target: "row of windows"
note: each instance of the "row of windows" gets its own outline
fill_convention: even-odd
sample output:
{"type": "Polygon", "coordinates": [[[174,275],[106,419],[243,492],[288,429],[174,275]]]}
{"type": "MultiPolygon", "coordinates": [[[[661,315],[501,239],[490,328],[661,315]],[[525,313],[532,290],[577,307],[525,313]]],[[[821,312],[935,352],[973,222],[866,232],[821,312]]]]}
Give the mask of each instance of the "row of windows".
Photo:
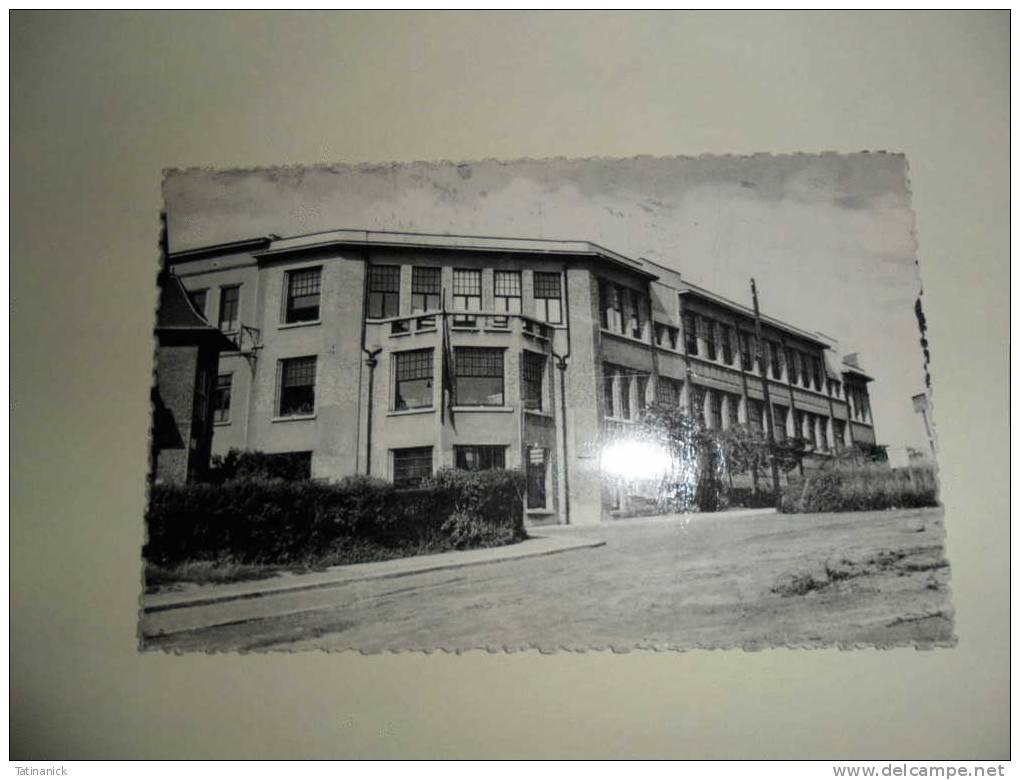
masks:
{"type": "MultiPolygon", "coordinates": [[[[433,448],[430,446],[392,449],[392,468],[394,485],[403,488],[415,488],[432,475],[433,463],[433,448]]],[[[526,505],[528,509],[543,509],[547,507],[548,451],[541,448],[529,448],[525,464],[526,486],[526,505]]],[[[474,471],[505,468],[507,445],[454,445],[454,464],[456,468],[474,471]]]]}
{"type": "Polygon", "coordinates": [[[602,327],[609,331],[640,339],[645,339],[645,314],[649,308],[648,297],[637,290],[603,280],[600,284],[600,306],[602,327]]]}
{"type": "MultiPolygon", "coordinates": [[[[369,268],[367,318],[378,319],[397,317],[400,313],[400,287],[401,265],[374,265],[369,268]]],[[[534,271],[533,276],[533,293],[536,318],[557,325],[563,322],[561,278],[559,272],[544,272],[534,271]]],[[[437,267],[416,267],[412,268],[411,309],[414,314],[440,310],[441,306],[441,269],[437,267]]],[[[451,310],[476,312],[482,310],[482,269],[453,269],[451,310]]],[[[494,270],[493,275],[493,304],[496,311],[511,314],[522,314],[522,276],[520,271],[508,271],[494,270]]]]}

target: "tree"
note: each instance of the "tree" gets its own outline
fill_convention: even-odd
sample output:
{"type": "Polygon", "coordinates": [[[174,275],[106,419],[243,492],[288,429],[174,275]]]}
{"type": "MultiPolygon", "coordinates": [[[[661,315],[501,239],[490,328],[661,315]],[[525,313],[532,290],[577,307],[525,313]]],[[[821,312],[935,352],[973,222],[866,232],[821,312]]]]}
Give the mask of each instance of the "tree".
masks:
{"type": "Polygon", "coordinates": [[[665,454],[667,463],[659,491],[660,503],[672,511],[683,511],[696,506],[700,511],[715,511],[719,506],[720,476],[722,461],[719,440],[703,427],[701,419],[686,414],[678,407],[654,402],[645,409],[638,432],[642,439],[656,446],[665,454]]]}
{"type": "Polygon", "coordinates": [[[751,473],[754,491],[758,491],[759,472],[768,470],[770,464],[768,440],[760,427],[746,424],[739,424],[724,431],[720,436],[724,467],[729,474],[751,473]]]}
{"type": "Polygon", "coordinates": [[[771,445],[771,456],[783,472],[787,474],[794,469],[800,467],[807,450],[807,443],[805,439],[798,437],[780,439],[771,445]]]}

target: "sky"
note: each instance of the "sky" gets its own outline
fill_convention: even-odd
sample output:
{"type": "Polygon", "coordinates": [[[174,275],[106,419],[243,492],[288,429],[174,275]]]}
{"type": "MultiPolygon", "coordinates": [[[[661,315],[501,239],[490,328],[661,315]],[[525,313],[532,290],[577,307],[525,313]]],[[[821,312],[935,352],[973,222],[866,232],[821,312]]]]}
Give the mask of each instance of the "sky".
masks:
{"type": "Polygon", "coordinates": [[[628,257],[646,258],[679,271],[685,279],[750,306],[749,278],[756,278],[762,313],[838,339],[842,352],[858,352],[862,366],[876,379],[870,387],[878,443],[929,451],[923,421],[913,410],[911,396],[924,391],[924,367],[914,303],[921,289],[905,156],[885,153],[833,154],[814,155],[707,156],[692,158],[567,159],[293,167],[238,171],[195,169],[166,172],[164,192],[170,250],[174,251],[275,233],[282,236],[343,228],[593,241],[628,257]]]}

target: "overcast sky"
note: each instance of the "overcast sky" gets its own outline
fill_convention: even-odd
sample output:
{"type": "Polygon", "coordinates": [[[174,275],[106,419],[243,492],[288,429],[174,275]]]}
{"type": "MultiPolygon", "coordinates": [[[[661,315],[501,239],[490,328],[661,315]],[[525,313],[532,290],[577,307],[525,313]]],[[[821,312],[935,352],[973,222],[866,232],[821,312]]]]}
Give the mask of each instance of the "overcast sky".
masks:
{"type": "Polygon", "coordinates": [[[561,160],[287,168],[258,171],[185,171],[168,173],[164,187],[171,251],[274,233],[282,235],[343,228],[589,240],[630,257],[645,257],[679,271],[686,279],[750,306],[749,277],[756,277],[762,311],[806,329],[821,331],[838,339],[844,352],[859,351],[862,365],[876,380],[870,387],[879,443],[928,449],[922,420],[912,409],[911,396],[924,390],[923,360],[913,305],[920,289],[905,159],[902,155],[861,153],[781,156],[561,160]]]}

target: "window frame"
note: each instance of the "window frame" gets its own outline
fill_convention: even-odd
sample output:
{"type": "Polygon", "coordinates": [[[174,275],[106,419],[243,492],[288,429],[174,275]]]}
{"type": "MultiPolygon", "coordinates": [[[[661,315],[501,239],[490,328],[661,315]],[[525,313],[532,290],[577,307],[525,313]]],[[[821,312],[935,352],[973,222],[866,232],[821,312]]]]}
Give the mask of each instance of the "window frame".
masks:
{"type": "Polygon", "coordinates": [[[557,271],[534,271],[532,277],[532,288],[535,305],[536,316],[549,324],[562,324],[564,320],[563,315],[563,287],[562,274],[557,271]],[[545,281],[551,281],[554,277],[556,281],[556,296],[545,294],[545,281]],[[555,302],[557,315],[555,319],[551,316],[550,309],[551,302],[555,302]],[[538,284],[541,277],[543,284],[538,284]]]}
{"type": "Polygon", "coordinates": [[[276,419],[286,419],[314,417],[317,411],[317,394],[318,364],[317,355],[306,355],[279,359],[278,366],[277,395],[274,407],[276,419]],[[288,379],[287,374],[288,368],[295,366],[300,361],[311,362],[311,380],[310,384],[294,385],[298,387],[311,388],[311,409],[307,411],[284,411],[284,405],[285,397],[289,389],[287,383],[288,379]]]}
{"type": "Polygon", "coordinates": [[[435,409],[435,350],[432,346],[422,349],[397,351],[392,353],[392,398],[390,406],[391,411],[397,412],[430,409],[435,409]],[[401,385],[406,382],[421,382],[424,378],[429,382],[430,398],[427,404],[410,406],[406,404],[401,407],[400,402],[403,397],[401,393],[401,385]],[[428,375],[401,378],[402,362],[412,360],[419,357],[427,357],[428,375]]]}
{"type": "Polygon", "coordinates": [[[211,397],[212,415],[214,425],[225,425],[231,422],[232,397],[233,383],[233,372],[226,372],[228,373],[217,374],[211,397]],[[221,408],[220,401],[224,394],[224,389],[226,399],[225,410],[221,408]],[[228,381],[225,386],[221,383],[225,377],[228,381]],[[220,415],[221,411],[225,411],[225,415],[221,417],[220,415]]]}
{"type": "Polygon", "coordinates": [[[521,405],[523,410],[542,412],[546,411],[545,395],[546,377],[546,369],[548,360],[546,355],[530,350],[523,350],[521,358],[521,405]],[[528,402],[533,396],[525,391],[531,386],[537,386],[537,405],[532,405],[528,402]],[[537,366],[538,378],[529,375],[537,366]]]}
{"type": "Polygon", "coordinates": [[[506,349],[501,347],[484,347],[463,346],[454,348],[454,406],[473,407],[506,407],[506,349]],[[496,379],[500,381],[499,403],[485,401],[478,403],[465,402],[461,397],[461,379],[496,379]],[[498,355],[499,373],[484,374],[468,373],[464,374],[460,372],[466,368],[461,362],[461,356],[467,357],[469,353],[481,358],[481,353],[490,353],[489,358],[493,360],[491,365],[497,365],[494,356],[498,355]]]}
{"type": "Polygon", "coordinates": [[[692,312],[684,312],[681,318],[683,333],[683,341],[685,350],[685,354],[698,357],[697,321],[697,316],[692,312]]]}
{"type": "Polygon", "coordinates": [[[219,330],[228,335],[232,335],[237,334],[240,330],[241,324],[241,315],[240,284],[232,284],[230,285],[222,285],[219,289],[219,305],[217,321],[219,330]],[[226,299],[229,293],[236,293],[236,299],[232,301],[234,309],[234,316],[232,320],[224,321],[224,315],[226,299]],[[232,324],[233,327],[224,327],[232,324]]]}
{"type": "MultiPolygon", "coordinates": [[[[285,272],[284,291],[283,324],[290,325],[313,324],[321,321],[322,265],[290,269],[285,272]],[[314,294],[316,299],[314,317],[297,319],[292,316],[296,310],[293,306],[293,302],[296,297],[294,293],[294,279],[303,274],[311,274],[315,273],[315,289],[314,294]]],[[[311,293],[309,293],[302,297],[310,297],[311,293]]]]}
{"type": "Polygon", "coordinates": [[[442,268],[437,266],[412,266],[411,307],[412,314],[419,314],[439,311],[441,307],[442,285],[442,268]],[[434,276],[434,279],[418,278],[426,276],[426,271],[428,276],[434,276]],[[434,298],[434,306],[430,304],[434,298]]]}
{"type": "MultiPolygon", "coordinates": [[[[523,285],[522,274],[520,270],[506,270],[494,269],[493,274],[493,294],[494,310],[501,313],[518,315],[522,313],[523,299],[523,285]],[[509,280],[515,280],[516,288],[516,294],[501,292],[501,281],[505,282],[509,280]]],[[[504,285],[503,290],[509,289],[504,285]]]]}
{"type": "Polygon", "coordinates": [[[366,320],[384,320],[399,317],[400,313],[400,291],[402,272],[402,266],[398,264],[370,264],[368,268],[366,311],[366,320]],[[393,282],[395,276],[395,289],[389,289],[393,282]],[[373,296],[380,296],[377,300],[373,296]]]}
{"type": "Polygon", "coordinates": [[[413,489],[419,487],[422,481],[433,475],[434,471],[434,448],[430,445],[425,446],[396,448],[390,449],[390,467],[391,481],[396,489],[413,489]],[[404,457],[413,462],[417,457],[418,463],[417,471],[422,473],[416,476],[413,472],[409,477],[401,478],[398,474],[398,467],[406,465],[400,462],[404,457]],[[428,457],[428,472],[426,475],[421,466],[428,457]]]}
{"type": "Polygon", "coordinates": [[[470,471],[482,471],[502,469],[506,469],[506,452],[509,445],[495,444],[473,444],[469,445],[454,445],[454,468],[470,471]],[[461,456],[472,452],[478,457],[479,465],[474,468],[461,464],[461,456]],[[482,464],[484,460],[489,460],[489,465],[482,464]]]}

